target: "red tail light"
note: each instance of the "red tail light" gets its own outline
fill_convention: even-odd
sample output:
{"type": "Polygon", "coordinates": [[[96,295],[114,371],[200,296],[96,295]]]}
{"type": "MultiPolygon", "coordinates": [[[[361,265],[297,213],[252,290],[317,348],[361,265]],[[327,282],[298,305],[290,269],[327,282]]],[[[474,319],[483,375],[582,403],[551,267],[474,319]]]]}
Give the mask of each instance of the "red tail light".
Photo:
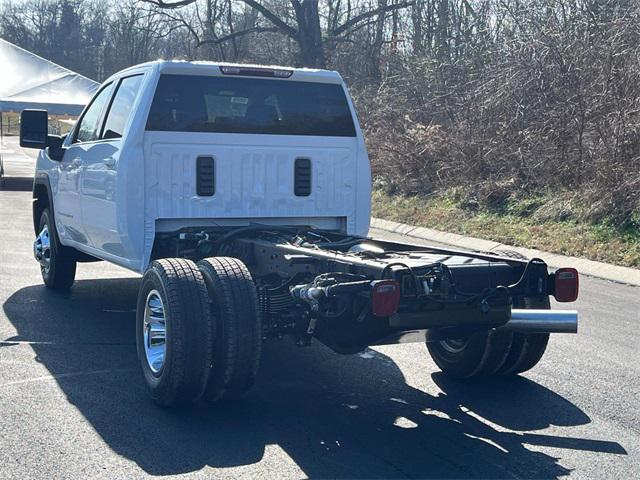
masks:
{"type": "Polygon", "coordinates": [[[554,297],[559,302],[573,302],[578,298],[579,288],[579,275],[577,270],[573,268],[560,268],[555,273],[554,297]]]}
{"type": "Polygon", "coordinates": [[[372,311],[374,316],[383,317],[387,317],[393,315],[397,312],[401,295],[400,284],[394,280],[380,280],[371,282],[372,287],[371,296],[372,311]]]}

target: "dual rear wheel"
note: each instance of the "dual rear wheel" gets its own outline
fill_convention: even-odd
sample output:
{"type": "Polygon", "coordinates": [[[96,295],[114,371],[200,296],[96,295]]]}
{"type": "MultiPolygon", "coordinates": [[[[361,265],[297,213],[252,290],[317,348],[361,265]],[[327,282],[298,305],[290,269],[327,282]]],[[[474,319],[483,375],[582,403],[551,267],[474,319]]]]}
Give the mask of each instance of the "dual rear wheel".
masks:
{"type": "MultiPolygon", "coordinates": [[[[428,342],[427,347],[432,358],[439,368],[446,374],[454,377],[465,378],[517,375],[533,368],[541,359],[545,352],[549,339],[549,333],[514,333],[497,329],[493,330],[478,332],[467,337],[456,339],[448,339],[436,342],[428,342]]],[[[514,298],[513,303],[513,308],[530,309],[550,309],[549,297],[545,295],[540,297],[532,297],[514,298]]],[[[508,251],[499,252],[504,256],[521,259],[526,259],[516,252],[508,251]]]]}
{"type": "Polygon", "coordinates": [[[201,399],[209,402],[241,396],[254,384],[260,358],[262,335],[256,288],[250,273],[241,261],[235,258],[217,257],[202,260],[196,264],[190,260],[174,258],[154,261],[144,275],[138,297],[137,310],[137,348],[146,384],[154,401],[159,405],[170,406],[191,403],[201,399]]]}
{"type": "MultiPolygon", "coordinates": [[[[546,349],[549,338],[549,333],[514,333],[497,329],[488,331],[478,332],[465,338],[444,340],[435,342],[428,342],[427,347],[432,358],[439,368],[446,374],[454,377],[465,378],[517,375],[533,368],[541,359],[546,349]]],[[[550,309],[548,296],[542,298],[525,298],[514,301],[514,308],[550,309]]]]}

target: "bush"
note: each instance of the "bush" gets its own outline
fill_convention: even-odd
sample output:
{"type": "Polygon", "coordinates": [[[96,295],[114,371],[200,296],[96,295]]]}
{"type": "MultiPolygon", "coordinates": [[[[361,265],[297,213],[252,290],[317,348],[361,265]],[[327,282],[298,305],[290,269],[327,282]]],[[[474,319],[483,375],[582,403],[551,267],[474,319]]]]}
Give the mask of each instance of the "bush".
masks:
{"type": "Polygon", "coordinates": [[[491,209],[505,208],[522,198],[554,199],[550,205],[529,206],[530,214],[550,215],[549,210],[558,209],[558,215],[591,222],[612,221],[619,225],[637,225],[640,209],[640,5],[618,1],[616,8],[610,6],[595,18],[592,11],[573,9],[562,19],[556,15],[535,23],[529,10],[520,11],[520,25],[482,52],[446,63],[418,57],[391,65],[381,86],[360,89],[355,96],[366,134],[376,185],[392,193],[431,196],[458,186],[469,204],[491,209]]]}

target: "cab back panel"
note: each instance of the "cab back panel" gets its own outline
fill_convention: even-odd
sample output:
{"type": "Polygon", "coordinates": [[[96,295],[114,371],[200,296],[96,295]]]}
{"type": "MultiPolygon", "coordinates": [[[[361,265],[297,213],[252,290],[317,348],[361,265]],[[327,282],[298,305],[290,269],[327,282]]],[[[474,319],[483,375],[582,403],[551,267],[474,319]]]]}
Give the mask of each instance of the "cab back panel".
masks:
{"type": "Polygon", "coordinates": [[[313,219],[332,217],[345,225],[347,232],[355,229],[357,162],[357,138],[312,137],[273,135],[216,134],[161,132],[146,132],[145,140],[145,211],[147,219],[212,219],[225,226],[225,219],[245,218],[258,222],[264,218],[298,219],[303,218],[313,225],[313,219]],[[210,196],[199,196],[197,190],[197,157],[210,157],[214,158],[215,180],[214,194],[210,196]],[[311,188],[308,196],[296,196],[295,191],[295,161],[300,158],[309,159],[311,166],[311,188]]]}

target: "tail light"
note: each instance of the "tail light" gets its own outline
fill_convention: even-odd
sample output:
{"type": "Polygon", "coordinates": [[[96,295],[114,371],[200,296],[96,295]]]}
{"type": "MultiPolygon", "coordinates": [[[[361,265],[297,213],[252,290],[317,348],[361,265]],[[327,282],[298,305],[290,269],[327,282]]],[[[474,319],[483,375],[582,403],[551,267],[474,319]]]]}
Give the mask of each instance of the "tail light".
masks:
{"type": "Polygon", "coordinates": [[[399,282],[392,280],[378,280],[372,282],[371,298],[372,310],[374,316],[381,317],[387,317],[393,315],[397,312],[399,304],[401,291],[399,282]]]}
{"type": "Polygon", "coordinates": [[[555,272],[554,291],[554,297],[559,302],[573,302],[578,298],[579,288],[579,275],[577,270],[573,268],[560,268],[555,272]]]}

